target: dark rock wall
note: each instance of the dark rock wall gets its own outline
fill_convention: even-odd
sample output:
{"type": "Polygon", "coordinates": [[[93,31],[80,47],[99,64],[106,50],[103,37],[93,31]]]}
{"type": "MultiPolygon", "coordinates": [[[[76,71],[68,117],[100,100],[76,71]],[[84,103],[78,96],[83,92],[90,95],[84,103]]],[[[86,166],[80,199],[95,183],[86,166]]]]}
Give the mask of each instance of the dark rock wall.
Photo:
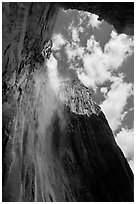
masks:
{"type": "MultiPolygon", "coordinates": [[[[103,117],[103,113],[101,113],[100,116],[93,115],[89,117],[85,116],[78,116],[78,117],[71,113],[70,120],[70,126],[72,123],[73,127],[71,130],[72,133],[68,134],[69,142],[66,149],[68,149],[67,153],[65,153],[63,157],[65,158],[63,164],[69,178],[70,186],[74,195],[77,201],[89,201],[102,202],[106,201],[111,202],[130,200],[133,198],[133,175],[128,165],[126,160],[117,145],[115,141],[111,130],[108,125],[107,121],[103,117]],[[78,181],[78,185],[74,182],[76,177],[78,181]]],[[[65,143],[63,146],[66,147],[65,143]]]]}
{"type": "Polygon", "coordinates": [[[3,35],[2,50],[3,54],[2,67],[3,78],[2,82],[3,88],[2,125],[3,159],[2,163],[3,167],[3,180],[3,201],[105,201],[133,201],[133,174],[121,151],[116,144],[111,131],[102,112],[99,117],[93,114],[90,118],[85,116],[79,116],[70,112],[61,106],[48,82],[46,67],[46,61],[41,54],[41,52],[45,44],[51,37],[56,18],[60,5],[52,3],[3,3],[3,35]]]}
{"type": "Polygon", "coordinates": [[[35,184],[36,172],[33,159],[34,160],[35,155],[34,150],[37,137],[36,135],[37,119],[37,106],[38,95],[40,91],[40,82],[46,84],[46,71],[44,68],[44,59],[41,54],[44,44],[50,39],[55,23],[58,10],[54,4],[50,3],[3,3],[3,34],[2,36],[3,40],[2,44],[3,48],[3,68],[2,66],[3,76],[2,84],[3,86],[3,107],[2,105],[3,112],[2,116],[3,140],[2,138],[3,146],[3,200],[6,201],[20,201],[18,200],[31,201],[41,199],[41,192],[40,188],[35,189],[35,184]],[[40,193],[35,196],[35,191],[40,193]]]}

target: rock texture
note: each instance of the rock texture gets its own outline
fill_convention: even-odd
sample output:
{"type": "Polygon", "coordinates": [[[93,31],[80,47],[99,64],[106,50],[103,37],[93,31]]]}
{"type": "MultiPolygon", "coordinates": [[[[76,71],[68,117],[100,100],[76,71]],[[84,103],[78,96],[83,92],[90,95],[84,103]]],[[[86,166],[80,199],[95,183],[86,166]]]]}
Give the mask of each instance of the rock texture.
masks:
{"type": "Polygon", "coordinates": [[[133,174],[122,152],[117,145],[112,132],[104,115],[101,111],[98,105],[93,102],[91,95],[88,89],[79,84],[71,83],[65,83],[61,85],[59,96],[54,92],[49,83],[46,64],[51,52],[51,36],[60,4],[48,3],[28,3],[3,3],[3,45],[3,63],[2,67],[3,75],[2,86],[3,84],[2,127],[2,152],[3,159],[2,164],[3,201],[83,201],[133,201],[133,174]]]}
{"type": "Polygon", "coordinates": [[[91,93],[88,88],[81,84],[77,84],[74,80],[72,83],[69,81],[66,82],[63,82],[61,83],[59,92],[58,96],[60,99],[60,100],[64,101],[65,105],[69,107],[71,112],[73,112],[79,115],[84,115],[91,116],[93,113],[97,115],[101,112],[101,109],[92,99],[91,93]]]}

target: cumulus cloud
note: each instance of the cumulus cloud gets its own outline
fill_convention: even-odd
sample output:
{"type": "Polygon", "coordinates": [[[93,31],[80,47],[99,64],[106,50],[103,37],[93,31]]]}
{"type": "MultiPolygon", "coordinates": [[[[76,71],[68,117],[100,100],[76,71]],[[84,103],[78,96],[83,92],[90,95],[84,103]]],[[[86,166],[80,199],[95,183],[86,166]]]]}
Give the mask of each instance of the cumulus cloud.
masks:
{"type": "Polygon", "coordinates": [[[83,58],[84,70],[81,72],[80,79],[82,83],[85,81],[85,75],[86,75],[86,79],[88,82],[88,86],[93,86],[91,87],[95,88],[99,85],[103,84],[106,81],[112,81],[112,76],[113,71],[118,69],[127,58],[129,56],[133,53],[133,47],[134,41],[133,43],[133,38],[126,36],[128,35],[122,34],[118,35],[115,31],[112,31],[110,40],[105,46],[103,52],[100,46],[99,42],[96,41],[94,36],[91,36],[87,41],[87,45],[86,49],[88,54],[84,54],[83,58]],[[83,71],[86,73],[82,74],[83,71]],[[90,85],[89,82],[89,78],[90,80],[90,85]]]}
{"type": "MultiPolygon", "coordinates": [[[[85,11],[87,12],[83,11],[77,11],[78,15],[79,22],[76,24],[79,26],[83,24],[84,23],[88,24],[87,25],[87,27],[97,28],[98,29],[102,23],[104,21],[100,21],[98,20],[99,16],[98,15],[85,11]]],[[[64,12],[68,14],[73,13],[73,10],[69,9],[65,10],[63,10],[64,12]]]]}
{"type": "Polygon", "coordinates": [[[132,37],[127,36],[126,34],[122,34],[118,35],[115,31],[112,31],[111,34],[111,38],[109,42],[105,45],[104,50],[104,57],[105,63],[108,67],[108,68],[112,69],[116,69],[121,66],[124,60],[126,60],[128,56],[132,55],[133,51],[134,42],[132,37]]]}
{"type": "Polygon", "coordinates": [[[61,47],[67,43],[66,38],[65,40],[64,36],[59,33],[58,34],[54,34],[52,38],[53,44],[53,45],[52,49],[55,51],[60,49],[61,47]]]}
{"type": "Polygon", "coordinates": [[[65,46],[65,51],[67,55],[68,59],[69,62],[74,61],[77,56],[80,60],[83,56],[84,52],[84,48],[80,46],[75,44],[76,45],[71,45],[70,43],[65,46]]]}
{"type": "MultiPolygon", "coordinates": [[[[69,62],[70,62],[74,61],[77,56],[79,60],[80,59],[83,57],[84,51],[84,47],[80,46],[80,40],[79,35],[82,31],[83,33],[83,27],[81,26],[77,27],[76,28],[73,24],[74,21],[71,21],[73,22],[69,25],[68,32],[71,40],[70,41],[66,43],[65,48],[65,52],[67,56],[69,62]]],[[[63,36],[62,37],[63,39],[63,36]]]]}
{"type": "Polygon", "coordinates": [[[82,21],[81,23],[81,18],[78,25],[76,27],[73,20],[69,26],[68,31],[68,32],[71,37],[71,39],[69,42],[65,40],[64,36],[60,35],[62,34],[55,35],[54,40],[54,44],[54,49],[58,49],[59,48],[63,45],[65,45],[65,49],[64,49],[68,59],[69,64],[70,63],[74,63],[72,62],[76,61],[76,65],[78,60],[81,60],[83,64],[83,67],[77,66],[75,66],[75,71],[80,80],[84,85],[92,88],[96,90],[98,86],[103,84],[107,81],[111,81],[112,83],[112,78],[114,75],[114,71],[115,73],[127,58],[128,56],[132,55],[133,51],[134,41],[133,37],[128,36],[125,34],[119,34],[119,35],[114,31],[111,32],[111,37],[109,41],[105,46],[103,50],[102,49],[99,42],[96,41],[94,36],[92,35],[87,41],[86,47],[81,46],[79,35],[79,33],[84,31],[84,30],[83,26],[81,26],[85,21],[86,18],[93,16],[94,19],[94,14],[88,14],[88,12],[79,12],[80,19],[82,16],[82,21]]]}
{"type": "Polygon", "coordinates": [[[91,14],[91,16],[88,12],[89,21],[88,26],[90,26],[90,25],[94,28],[99,28],[99,27],[101,24],[103,22],[98,20],[99,16],[94,14],[91,14]]]}
{"type": "MultiPolygon", "coordinates": [[[[87,74],[86,75],[84,71],[78,70],[77,71],[77,75],[80,81],[87,87],[92,86],[93,87],[94,83],[93,85],[93,81],[91,81],[89,76],[87,74]],[[92,84],[91,85],[91,83],[92,83],[92,84]]],[[[95,88],[94,90],[96,90],[95,88]]]]}
{"type": "Polygon", "coordinates": [[[105,99],[102,103],[101,106],[110,124],[110,125],[114,132],[121,124],[127,112],[125,108],[128,99],[132,94],[133,85],[124,82],[123,75],[119,74],[119,69],[125,60],[127,60],[128,56],[132,55],[133,51],[134,41],[133,37],[128,36],[125,34],[118,34],[114,31],[111,32],[111,36],[109,41],[104,47],[104,49],[101,48],[100,43],[96,41],[93,35],[87,40],[86,47],[81,46],[80,36],[79,34],[85,30],[83,24],[98,28],[102,22],[98,21],[98,16],[91,14],[87,12],[78,11],[79,15],[79,22],[76,27],[73,20],[68,29],[68,33],[71,37],[69,42],[65,39],[63,35],[59,34],[54,37],[54,43],[56,47],[55,50],[59,49],[63,45],[65,46],[64,49],[68,59],[69,64],[70,62],[69,68],[75,69],[75,71],[79,79],[85,86],[93,88],[94,91],[96,91],[98,87],[108,81],[111,83],[112,82],[109,93],[106,87],[102,87],[100,91],[104,94],[105,99]]]}
{"type": "Polygon", "coordinates": [[[133,171],[134,163],[134,130],[132,129],[129,130],[129,129],[122,128],[120,132],[117,134],[116,141],[119,146],[122,150],[131,167],[133,171]]]}
{"type": "Polygon", "coordinates": [[[108,88],[106,87],[101,87],[100,91],[102,92],[100,93],[106,94],[108,92],[108,88]]]}
{"type": "Polygon", "coordinates": [[[100,46],[100,43],[96,41],[94,36],[92,36],[87,40],[87,44],[86,48],[81,46],[77,42],[77,41],[73,43],[68,43],[65,47],[65,51],[67,55],[68,59],[69,62],[74,61],[77,56],[79,58],[78,59],[82,60],[84,67],[82,68],[78,67],[78,71],[76,65],[76,71],[79,78],[83,84],[89,87],[91,86],[92,88],[96,89],[98,85],[102,85],[105,81],[112,81],[112,79],[113,71],[118,69],[127,58],[129,56],[133,53],[133,39],[124,34],[118,35],[114,31],[111,33],[111,37],[110,41],[105,45],[103,52],[100,46]]]}
{"type": "MultiPolygon", "coordinates": [[[[88,85],[90,88],[90,86],[94,88],[95,89],[98,85],[102,84],[106,81],[110,79],[111,75],[111,74],[106,68],[108,67],[104,66],[104,63],[102,59],[103,58],[102,53],[100,50],[97,50],[97,51],[91,54],[88,54],[88,53],[83,56],[83,60],[84,70],[81,71],[84,72],[85,72],[87,77],[88,77],[88,80],[86,79],[88,81],[88,85]],[[90,85],[89,83],[90,80],[90,85]]],[[[82,76],[80,76],[80,79],[83,84],[82,76]]]]}
{"type": "Polygon", "coordinates": [[[71,36],[73,41],[75,41],[79,42],[80,41],[79,36],[79,34],[84,32],[85,29],[80,25],[80,22],[79,24],[75,26],[74,23],[74,21],[72,21],[69,26],[68,28],[68,32],[70,36],[71,36]]]}
{"type": "Polygon", "coordinates": [[[75,67],[76,72],[79,79],[86,87],[92,87],[96,92],[97,87],[103,84],[107,81],[113,82],[112,83],[110,90],[106,96],[107,90],[105,89],[101,89],[103,92],[106,98],[101,105],[102,108],[108,120],[113,131],[115,131],[121,124],[124,118],[127,113],[124,109],[127,103],[127,99],[132,95],[132,90],[133,86],[130,84],[124,83],[123,78],[123,74],[118,76],[116,72],[116,78],[114,71],[117,71],[122,64],[127,58],[129,56],[133,53],[133,38],[123,34],[118,35],[115,31],[112,31],[111,38],[105,46],[103,51],[101,47],[100,48],[100,43],[96,41],[94,36],[91,36],[87,41],[87,45],[85,49],[77,44],[73,50],[69,44],[66,48],[66,53],[69,60],[75,60],[76,56],[83,60],[83,67],[75,67]],[[119,100],[119,95],[121,97],[119,100]]]}
{"type": "Polygon", "coordinates": [[[121,124],[124,118],[127,113],[124,109],[127,103],[127,99],[132,95],[132,91],[133,87],[132,84],[128,84],[123,81],[123,75],[115,73],[126,59],[133,53],[133,38],[123,34],[118,35],[115,31],[111,31],[111,37],[109,41],[105,46],[103,51],[99,42],[96,41],[94,36],[91,36],[87,41],[86,47],[81,47],[79,40],[78,30],[73,30],[73,24],[71,24],[70,30],[75,33],[72,36],[72,42],[67,44],[65,47],[65,51],[68,58],[68,60],[71,64],[73,63],[72,67],[75,71],[79,79],[85,86],[90,87],[95,91],[99,85],[103,85],[106,81],[110,81],[112,83],[108,94],[106,89],[100,89],[104,93],[105,99],[102,103],[101,106],[108,120],[113,131],[115,131],[121,124]],[[81,60],[83,64],[83,68],[78,66],[78,60],[81,60]],[[76,66],[73,65],[76,60],[76,66]]]}
{"type": "MultiPolygon", "coordinates": [[[[94,88],[94,91],[100,85],[101,85],[107,81],[112,81],[112,77],[114,74],[114,72],[118,71],[119,68],[127,58],[128,56],[132,55],[133,51],[134,41],[133,37],[128,36],[125,34],[118,34],[114,31],[111,32],[111,37],[109,41],[105,46],[103,50],[102,49],[99,42],[96,41],[94,36],[92,35],[87,41],[86,47],[82,47],[81,45],[79,36],[80,32],[84,32],[86,23],[88,27],[91,23],[93,27],[97,27],[97,29],[102,22],[103,21],[99,21],[97,15],[89,13],[89,12],[78,11],[77,10],[79,19],[76,26],[73,19],[68,28],[68,32],[71,37],[71,39],[69,43],[68,41],[65,47],[65,51],[69,62],[73,63],[74,60],[82,60],[83,64],[83,67],[75,67],[75,71],[76,71],[79,78],[84,85],[94,88]]],[[[72,10],[69,10],[68,13],[73,12],[72,10]]]]}
{"type": "Polygon", "coordinates": [[[106,116],[113,131],[114,131],[121,125],[122,121],[127,113],[124,109],[127,103],[127,99],[133,94],[133,86],[130,82],[129,84],[122,81],[124,80],[120,77],[115,77],[113,82],[110,88],[111,88],[109,92],[107,93],[106,98],[103,102],[102,101],[101,107],[106,116]]]}
{"type": "Polygon", "coordinates": [[[87,51],[90,51],[92,53],[97,53],[102,54],[102,50],[100,46],[99,42],[96,41],[94,36],[93,34],[90,38],[90,39],[87,40],[87,51]]]}
{"type": "Polygon", "coordinates": [[[98,29],[102,22],[103,21],[100,21],[98,20],[99,16],[95,14],[93,14],[89,12],[78,11],[80,18],[80,24],[84,23],[82,22],[87,22],[87,27],[92,26],[92,28],[97,28],[98,29]]]}
{"type": "Polygon", "coordinates": [[[72,37],[73,41],[77,42],[80,41],[79,37],[79,33],[76,27],[73,27],[72,30],[72,37]]]}

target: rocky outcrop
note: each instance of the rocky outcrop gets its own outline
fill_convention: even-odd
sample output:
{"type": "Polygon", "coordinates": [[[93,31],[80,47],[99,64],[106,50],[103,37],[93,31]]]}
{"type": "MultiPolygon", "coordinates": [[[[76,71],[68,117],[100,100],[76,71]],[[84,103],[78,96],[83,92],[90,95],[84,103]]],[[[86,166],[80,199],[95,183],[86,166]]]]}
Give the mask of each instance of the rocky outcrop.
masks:
{"type": "Polygon", "coordinates": [[[133,201],[133,174],[127,162],[115,141],[112,132],[104,115],[101,111],[98,105],[93,102],[91,92],[80,84],[70,83],[61,86],[59,97],[52,89],[48,79],[46,64],[51,52],[51,36],[60,4],[48,3],[3,3],[3,65],[2,69],[3,73],[3,88],[2,125],[3,159],[2,164],[3,172],[3,201],[107,201],[133,201]],[[61,98],[61,96],[65,96],[65,101],[61,98]],[[73,102],[70,98],[73,97],[73,102]]]}
{"type": "Polygon", "coordinates": [[[62,84],[59,92],[59,98],[55,94],[48,83],[46,76],[46,71],[42,73],[40,71],[35,73],[33,78],[27,83],[27,94],[25,88],[19,103],[17,113],[13,121],[13,132],[10,136],[5,151],[6,160],[4,160],[4,175],[3,200],[8,201],[96,201],[133,201],[133,174],[122,152],[116,144],[113,134],[103,113],[99,109],[99,113],[95,111],[96,104],[92,100],[89,91],[81,85],[72,84],[68,83],[70,92],[66,91],[67,84],[62,84]],[[91,110],[86,104],[88,94],[89,98],[88,104],[91,104],[91,110]],[[60,96],[68,96],[66,101],[65,97],[60,97],[60,96]],[[80,108],[75,111],[75,106],[80,108]],[[9,165],[7,170],[5,165],[9,165]],[[7,158],[9,163],[7,164],[7,158]]]}
{"type": "Polygon", "coordinates": [[[71,112],[73,112],[79,115],[84,115],[91,116],[93,113],[97,115],[101,112],[101,108],[92,100],[92,96],[91,93],[88,88],[87,88],[82,84],[78,84],[74,81],[71,83],[70,81],[66,81],[61,83],[60,88],[58,95],[58,96],[60,99],[60,100],[64,101],[65,105],[69,107],[71,112]]]}

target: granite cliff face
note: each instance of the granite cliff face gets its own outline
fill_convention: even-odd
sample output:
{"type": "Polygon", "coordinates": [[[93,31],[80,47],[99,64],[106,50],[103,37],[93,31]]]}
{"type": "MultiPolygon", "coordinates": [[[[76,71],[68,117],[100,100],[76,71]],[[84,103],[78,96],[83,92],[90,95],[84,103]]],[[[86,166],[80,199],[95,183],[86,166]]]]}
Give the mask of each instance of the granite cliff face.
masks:
{"type": "Polygon", "coordinates": [[[73,112],[79,115],[84,115],[91,116],[93,113],[97,115],[101,112],[101,108],[94,102],[93,102],[92,98],[91,93],[88,88],[87,88],[83,85],[78,83],[78,84],[74,81],[64,81],[66,82],[62,82],[60,86],[58,96],[62,102],[63,101],[65,104],[65,105],[69,107],[71,112],[73,112]]]}
{"type": "Polygon", "coordinates": [[[116,143],[113,134],[103,113],[98,105],[93,102],[93,97],[88,89],[82,85],[69,81],[60,84],[58,96],[54,91],[49,81],[47,71],[47,62],[51,52],[51,36],[60,4],[48,3],[3,3],[3,70],[3,85],[2,128],[2,152],[3,160],[2,162],[3,201],[107,201],[133,201],[133,174],[122,152],[116,143]]]}

